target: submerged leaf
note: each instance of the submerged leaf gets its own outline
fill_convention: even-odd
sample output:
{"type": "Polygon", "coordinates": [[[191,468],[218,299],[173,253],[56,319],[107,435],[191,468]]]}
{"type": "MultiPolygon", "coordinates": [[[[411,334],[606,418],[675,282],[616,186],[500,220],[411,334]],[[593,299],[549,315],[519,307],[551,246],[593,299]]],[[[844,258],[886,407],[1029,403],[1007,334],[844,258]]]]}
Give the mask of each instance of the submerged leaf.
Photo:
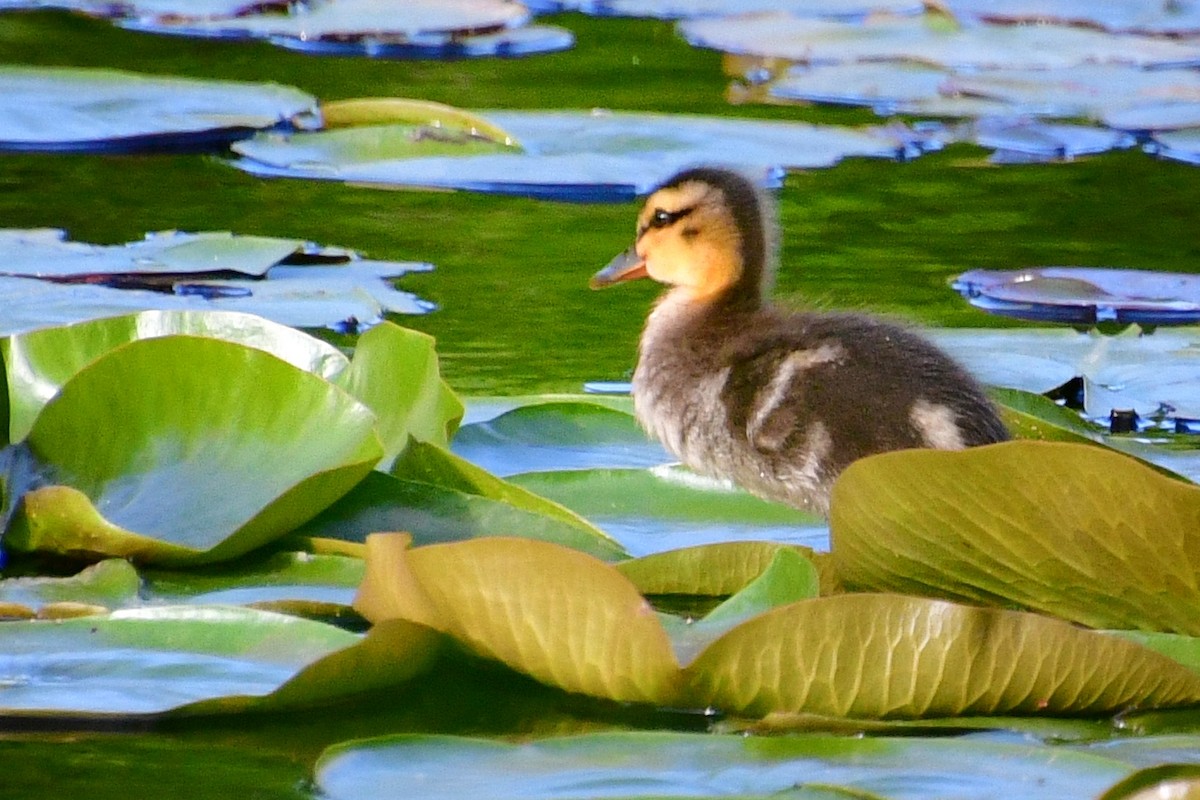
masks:
{"type": "Polygon", "coordinates": [[[667,704],[674,697],[678,668],[666,635],[648,604],[624,577],[598,560],[566,548],[530,540],[491,538],[408,550],[409,538],[393,534],[368,538],[367,574],[354,607],[372,622],[400,617],[448,633],[475,651],[548,684],[570,691],[615,700],[667,704]]]}
{"type": "Polygon", "coordinates": [[[30,449],[59,485],[30,492],[5,539],[8,547],[82,556],[113,555],[160,562],[211,561],[234,557],[291,531],[339,498],[367,474],[382,455],[371,412],[339,388],[259,350],[209,338],[170,336],[136,341],[107,353],[75,374],[40,413],[28,438],[30,449]],[[109,433],[96,437],[97,427],[109,433]]]}
{"type": "Polygon", "coordinates": [[[1064,443],[1019,441],[956,452],[906,450],[860,460],[847,469],[835,484],[830,514],[833,551],[839,574],[849,586],[873,590],[936,595],[978,602],[1021,605],[1095,627],[1134,628],[1200,635],[1200,487],[1172,480],[1121,454],[1101,448],[1064,443]]]}
{"type": "Polygon", "coordinates": [[[770,611],[735,628],[703,652],[687,670],[693,695],[703,702],[734,713],[761,715],[771,712],[803,712],[858,718],[906,718],[985,714],[1109,714],[1135,706],[1179,706],[1200,704],[1200,676],[1167,658],[1131,643],[1035,614],[971,607],[899,595],[847,594],[804,601],[770,611]]]}

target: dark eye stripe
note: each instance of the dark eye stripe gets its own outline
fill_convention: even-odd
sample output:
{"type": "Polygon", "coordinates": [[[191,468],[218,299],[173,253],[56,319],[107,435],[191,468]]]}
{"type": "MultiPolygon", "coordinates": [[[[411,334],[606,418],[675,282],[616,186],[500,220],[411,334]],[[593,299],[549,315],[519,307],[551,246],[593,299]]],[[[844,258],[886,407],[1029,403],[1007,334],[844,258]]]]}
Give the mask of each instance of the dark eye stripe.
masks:
{"type": "Polygon", "coordinates": [[[694,211],[695,207],[691,206],[672,212],[659,208],[654,211],[648,223],[648,227],[661,229],[667,227],[684,218],[694,211]]]}

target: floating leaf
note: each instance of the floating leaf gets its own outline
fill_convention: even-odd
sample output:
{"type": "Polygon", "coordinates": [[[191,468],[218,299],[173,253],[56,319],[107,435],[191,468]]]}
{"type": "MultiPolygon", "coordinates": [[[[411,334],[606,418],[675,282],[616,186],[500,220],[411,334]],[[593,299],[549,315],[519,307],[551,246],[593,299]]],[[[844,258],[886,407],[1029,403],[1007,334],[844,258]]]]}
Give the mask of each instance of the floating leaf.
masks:
{"type": "Polygon", "coordinates": [[[441,377],[433,337],[386,322],[368,331],[359,338],[350,367],[334,381],[371,408],[377,416],[377,431],[384,443],[386,455],[378,468],[387,470],[395,458],[408,444],[410,438],[445,447],[463,415],[463,405],[441,377]]]}
{"type": "Polygon", "coordinates": [[[404,158],[395,146],[399,140],[374,131],[362,136],[351,127],[311,134],[274,134],[239,143],[234,150],[244,157],[233,165],[254,174],[352,182],[357,184],[461,189],[577,201],[616,201],[647,193],[681,168],[699,163],[716,163],[742,169],[765,185],[778,186],[782,169],[831,166],[847,156],[895,158],[907,153],[906,139],[893,129],[862,130],[788,122],[703,117],[620,113],[489,111],[481,115],[525,144],[526,153],[425,157],[414,151],[404,158]],[[734,153],[725,144],[731,140],[741,143],[734,153]]]}
{"type": "MultiPolygon", "coordinates": [[[[869,106],[878,113],[946,117],[1001,118],[1009,125],[1027,118],[1091,119],[1123,132],[1185,128],[1200,112],[1200,76],[1192,70],[1147,70],[1128,65],[1088,63],[1042,69],[953,69],[914,63],[866,63],[821,63],[792,68],[767,86],[770,99],[869,106]]],[[[955,137],[993,146],[967,128],[955,137]]]]}
{"type": "MultiPolygon", "coordinates": [[[[698,17],[719,17],[747,13],[785,11],[803,16],[834,18],[856,18],[876,13],[915,14],[923,10],[923,4],[907,0],[775,0],[554,0],[548,4],[556,11],[570,10],[593,14],[674,19],[698,17]]],[[[536,0],[532,6],[547,5],[546,0],[536,0]]]]}
{"type": "Polygon", "coordinates": [[[1194,35],[1200,32],[1200,9],[1187,5],[1162,5],[1155,3],[1078,4],[1072,0],[952,0],[955,13],[974,15],[985,20],[1014,24],[1066,24],[1100,27],[1113,31],[1175,35],[1194,35]]]}
{"type": "Polygon", "coordinates": [[[515,138],[478,114],[441,103],[407,98],[364,98],[324,103],[321,108],[326,129],[389,124],[415,124],[450,133],[457,133],[521,150],[515,138]]]}
{"type": "Polygon", "coordinates": [[[546,469],[560,470],[605,467],[651,466],[667,463],[673,460],[659,444],[648,439],[630,414],[588,402],[559,402],[549,401],[526,404],[485,421],[464,426],[455,437],[452,447],[455,453],[495,474],[503,476],[546,469]]]}
{"type": "MultiPolygon", "coordinates": [[[[419,478],[400,478],[373,471],[344,496],[299,530],[299,534],[360,542],[373,532],[402,531],[411,532],[419,544],[457,541],[486,536],[518,536],[555,542],[610,560],[625,556],[622,547],[594,526],[553,503],[493,477],[494,485],[476,487],[455,482],[452,475],[435,470],[419,478]]],[[[414,444],[405,457],[423,445],[414,444]]]]}
{"type": "Polygon", "coordinates": [[[904,718],[983,714],[1108,714],[1133,706],[1179,706],[1200,703],[1200,676],[1165,657],[1128,642],[1035,614],[964,606],[899,595],[845,594],[805,601],[775,609],[738,626],[704,651],[687,670],[693,695],[705,703],[737,713],[759,715],[779,711],[863,718],[904,718]]]}
{"type": "Polygon", "coordinates": [[[0,276],[0,335],[153,309],[184,311],[236,311],[259,314],[286,325],[301,327],[339,327],[354,331],[382,320],[384,311],[414,314],[425,313],[431,306],[409,293],[396,290],[387,281],[411,272],[432,269],[427,263],[368,261],[340,248],[317,248],[294,241],[216,233],[160,232],[128,244],[107,246],[65,241],[63,231],[48,229],[0,229],[0,255],[6,264],[0,276]],[[310,256],[330,263],[302,263],[310,256]]]}
{"type": "Polygon", "coordinates": [[[476,652],[558,688],[609,699],[677,706],[712,707],[743,716],[783,712],[872,719],[973,714],[1106,714],[1132,706],[1167,707],[1200,704],[1200,675],[1161,655],[1130,642],[1034,614],[959,606],[941,601],[892,595],[845,595],[794,602],[751,616],[789,594],[812,592],[814,575],[788,578],[798,554],[788,552],[710,621],[714,631],[739,622],[708,646],[705,632],[677,634],[675,645],[692,664],[680,672],[661,624],[625,577],[592,557],[547,543],[500,538],[408,549],[409,536],[383,533],[368,539],[367,575],[354,607],[370,621],[400,618],[446,632],[476,652]]]}
{"type": "Polygon", "coordinates": [[[643,555],[701,544],[731,541],[772,541],[828,550],[828,532],[825,518],[755,497],[728,484],[700,476],[682,467],[666,466],[645,470],[605,470],[601,469],[529,473],[513,476],[511,482],[572,509],[606,530],[634,554],[643,555]]]}
{"type": "Polygon", "coordinates": [[[678,668],[666,635],[648,604],[626,579],[593,558],[566,548],[530,540],[494,538],[408,550],[408,536],[375,535],[368,539],[367,574],[354,607],[372,622],[399,617],[446,632],[474,650],[544,682],[570,691],[623,701],[668,703],[673,695],[678,668]]]}
{"type": "Polygon", "coordinates": [[[1149,67],[1182,66],[1200,63],[1200,48],[1195,43],[1129,35],[1117,36],[1098,31],[1055,25],[1013,26],[985,25],[963,26],[953,30],[935,30],[919,17],[877,16],[858,24],[808,19],[782,13],[768,13],[684,21],[679,24],[680,33],[692,44],[738,54],[777,57],[802,62],[913,61],[950,67],[1045,69],[1089,63],[1117,63],[1149,67]]]}
{"type": "Polygon", "coordinates": [[[677,620],[679,624],[666,625],[678,661],[684,667],[693,662],[697,655],[713,642],[732,629],[751,618],[777,607],[800,600],[815,597],[819,594],[817,567],[794,548],[780,548],[768,564],[756,578],[700,619],[694,621],[668,617],[662,621],[677,620]]]}
{"type": "Polygon", "coordinates": [[[647,595],[665,595],[728,596],[740,591],[760,576],[776,558],[780,552],[789,551],[797,553],[815,565],[823,593],[829,593],[836,589],[837,581],[829,555],[794,546],[768,542],[728,542],[677,549],[617,563],[616,568],[636,585],[638,590],[647,595]]]}
{"type": "Polygon", "coordinates": [[[956,277],[953,286],[973,304],[988,311],[1018,318],[1090,325],[1105,322],[1133,323],[1148,325],[1195,323],[1200,320],[1200,276],[1179,273],[1076,267],[1042,267],[1011,271],[971,270],[956,277]]]}
{"type": "Polygon", "coordinates": [[[20,605],[30,609],[30,617],[38,609],[50,604],[67,602],[114,608],[137,603],[141,582],[137,572],[128,562],[118,559],[109,559],[87,567],[76,575],[64,578],[46,577],[16,577],[0,580],[0,605],[20,605]]]}
{"type": "Polygon", "coordinates": [[[0,66],[0,150],[30,150],[90,152],[125,152],[161,149],[202,149],[248,136],[254,131],[314,115],[316,99],[296,89],[277,85],[142,75],[117,70],[5,65],[0,66]]]}
{"type": "MultiPolygon", "coordinates": [[[[546,538],[610,558],[625,555],[620,544],[572,510],[531,492],[514,483],[503,480],[481,468],[441,448],[421,442],[413,442],[391,469],[391,474],[398,478],[468,496],[468,503],[482,511],[489,507],[501,517],[491,521],[494,525],[513,511],[542,518],[552,526],[549,530],[559,529],[571,538],[566,541],[502,527],[494,528],[492,535],[530,535],[536,538],[546,538]]],[[[487,531],[490,524],[481,520],[480,530],[487,531]]]]}
{"type": "Polygon", "coordinates": [[[286,48],[316,53],[397,58],[446,58],[537,53],[570,48],[574,39],[567,30],[551,26],[525,26],[530,14],[522,4],[503,0],[410,0],[400,7],[382,0],[338,0],[315,3],[297,12],[288,7],[286,15],[271,7],[249,7],[230,17],[202,17],[189,12],[164,14],[124,21],[125,27],[158,33],[228,39],[249,38],[262,39],[286,48]]]}
{"type": "Polygon", "coordinates": [[[520,744],[446,736],[398,735],[338,744],[324,751],[315,768],[315,783],[321,795],[332,800],[368,800],[414,794],[432,800],[473,796],[483,786],[492,800],[563,800],[587,797],[792,797],[807,800],[842,798],[888,798],[892,800],[927,800],[934,797],[980,800],[1002,796],[1039,800],[1089,800],[1133,770],[1128,764],[1112,758],[1032,745],[945,738],[854,738],[839,736],[743,737],[661,732],[623,732],[564,737],[520,744]]]}
{"type": "Polygon", "coordinates": [[[1200,796],[1200,765],[1161,765],[1140,770],[1111,787],[1097,798],[1097,800],[1161,800],[1165,798],[1179,798],[1180,800],[1200,796]]]}
{"type": "Polygon", "coordinates": [[[1123,455],[1099,448],[1054,442],[1017,441],[959,452],[905,451],[874,456],[851,465],[835,484],[831,509],[831,536],[839,575],[851,587],[919,594],[928,593],[975,602],[1017,604],[1092,626],[1200,633],[1200,542],[1200,487],[1172,480],[1123,455]]]}
{"type": "Polygon", "coordinates": [[[198,335],[234,342],[268,352],[298,368],[328,379],[345,369],[350,362],[337,348],[292,328],[247,314],[215,311],[197,312],[146,311],[141,313],[16,334],[0,340],[0,349],[8,377],[11,441],[19,441],[27,435],[42,407],[60,390],[62,385],[86,365],[114,348],[135,340],[178,334],[198,335]]]}
{"type": "Polygon", "coordinates": [[[279,552],[264,558],[243,558],[234,563],[184,571],[147,570],[143,573],[146,581],[145,594],[149,600],[174,604],[187,603],[207,605],[251,605],[275,607],[290,600],[349,606],[363,577],[365,566],[362,559],[336,555],[319,555],[297,552],[279,552]]]}
{"type": "Polygon", "coordinates": [[[263,611],[236,607],[186,606],[121,610],[106,617],[49,622],[38,621],[7,624],[0,642],[0,674],[4,677],[0,703],[5,714],[133,715],[158,713],[198,701],[227,696],[268,695],[294,676],[298,670],[329,654],[356,644],[360,637],[332,626],[263,611]]]}
{"type": "Polygon", "coordinates": [[[110,352],[80,370],[41,411],[27,440],[33,453],[60,484],[30,491],[5,541],[10,548],[86,556],[114,555],[148,561],[214,561],[233,557],[289,532],[335,501],[368,473],[382,455],[371,412],[342,390],[259,350],[209,338],[170,336],[133,342],[110,352]],[[109,432],[97,438],[97,426],[109,432]]]}

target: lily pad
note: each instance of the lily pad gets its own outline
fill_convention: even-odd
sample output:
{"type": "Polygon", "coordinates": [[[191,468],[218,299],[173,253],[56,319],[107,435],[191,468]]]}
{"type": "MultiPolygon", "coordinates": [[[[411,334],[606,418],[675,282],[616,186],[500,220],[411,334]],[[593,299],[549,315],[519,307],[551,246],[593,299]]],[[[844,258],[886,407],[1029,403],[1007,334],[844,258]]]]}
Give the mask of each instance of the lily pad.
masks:
{"type": "Polygon", "coordinates": [[[955,277],[952,286],[975,306],[987,311],[1023,319],[1090,325],[1106,322],[1133,323],[1145,325],[1179,325],[1200,323],[1200,276],[1190,274],[1135,270],[1076,267],[1039,267],[1012,271],[972,270],[955,277]]]}
{"type": "Polygon", "coordinates": [[[73,603],[112,609],[138,602],[141,583],[138,573],[128,562],[118,559],[109,559],[88,567],[76,575],[63,578],[34,576],[0,579],[0,606],[5,607],[5,616],[10,615],[15,605],[29,609],[29,616],[33,616],[37,610],[54,603],[73,603]]]}
{"type": "Polygon", "coordinates": [[[266,695],[291,678],[299,669],[332,652],[356,644],[359,637],[335,627],[281,615],[246,608],[185,606],[122,610],[101,619],[6,624],[0,651],[0,671],[6,678],[0,701],[4,714],[56,713],[114,715],[158,713],[193,702],[231,695],[266,695]]]}
{"type": "Polygon", "coordinates": [[[8,716],[143,716],[167,712],[196,714],[312,705],[386,685],[401,683],[427,667],[436,651],[436,636],[403,623],[383,624],[365,638],[330,625],[248,607],[187,605],[120,610],[103,618],[6,623],[0,649],[0,673],[4,688],[0,696],[0,712],[8,716]]]}
{"type": "Polygon", "coordinates": [[[1200,9],[1185,4],[1169,5],[1136,2],[1103,4],[1081,4],[1067,0],[953,0],[949,5],[955,14],[974,16],[984,20],[1012,24],[1067,24],[1101,28],[1117,32],[1146,33],[1158,35],[1189,36],[1200,34],[1200,9]]]}
{"type": "Polygon", "coordinates": [[[852,588],[934,595],[976,602],[1023,606],[1091,626],[1200,634],[1199,547],[1194,538],[1200,530],[1200,487],[1167,478],[1121,454],[1098,448],[1064,443],[1019,441],[959,452],[907,451],[871,457],[852,464],[834,486],[831,510],[831,536],[839,575],[852,588]]]}
{"type": "Polygon", "coordinates": [[[577,800],[581,798],[704,797],[792,797],[810,800],[841,798],[885,798],[892,800],[976,800],[1004,796],[1043,800],[1089,800],[1134,769],[1116,758],[1031,745],[946,739],[898,738],[853,738],[830,736],[740,737],[660,732],[625,732],[563,737],[519,744],[448,736],[399,735],[342,743],[325,750],[315,767],[315,786],[331,800],[369,800],[413,793],[429,799],[470,797],[484,787],[493,800],[577,800]]]}
{"type": "Polygon", "coordinates": [[[1187,130],[1159,133],[1154,136],[1154,151],[1162,157],[1186,163],[1200,165],[1200,127],[1187,130]]]}
{"type": "Polygon", "coordinates": [[[242,559],[232,564],[182,571],[144,570],[146,598],[153,602],[174,604],[278,606],[289,601],[300,601],[349,606],[366,568],[362,559],[332,555],[318,555],[300,552],[279,552],[263,558],[242,559]]]}
{"type": "Polygon", "coordinates": [[[1115,409],[1132,409],[1143,415],[1191,419],[1200,418],[1200,383],[1195,378],[1199,374],[1200,342],[1190,329],[1159,330],[1149,335],[1132,328],[1116,336],[1060,330],[1034,329],[1006,330],[931,330],[928,335],[985,383],[1040,393],[1049,392],[1080,376],[1092,386],[1085,394],[1085,413],[1091,418],[1105,418],[1115,409]]]}
{"type": "Polygon", "coordinates": [[[179,334],[203,336],[233,342],[265,351],[304,371],[329,379],[346,369],[350,362],[337,348],[292,328],[247,314],[215,311],[195,312],[146,311],[141,313],[16,334],[0,339],[0,350],[8,379],[9,441],[20,441],[27,435],[43,406],[82,368],[110,350],[136,340],[179,334]]]}
{"type": "Polygon", "coordinates": [[[674,19],[727,16],[746,13],[782,11],[804,16],[826,18],[858,18],[877,13],[906,14],[922,13],[923,5],[912,0],[821,0],[815,3],[808,0],[536,0],[528,5],[550,11],[578,11],[589,14],[674,19]]]}
{"type": "Polygon", "coordinates": [[[453,449],[455,453],[500,476],[551,469],[558,470],[657,466],[674,460],[657,443],[649,440],[630,414],[585,402],[539,402],[520,406],[486,421],[463,426],[454,438],[453,449]]]}
{"type": "Polygon", "coordinates": [[[739,592],[759,577],[782,551],[789,550],[798,553],[815,565],[822,595],[836,591],[837,578],[829,555],[802,548],[770,542],[723,542],[715,544],[682,548],[620,562],[615,567],[645,595],[729,596],[739,592]]]}
{"type": "Polygon", "coordinates": [[[680,32],[691,44],[737,54],[782,58],[800,62],[911,61],[956,68],[992,68],[1048,69],[1088,63],[1114,63],[1151,67],[1176,67],[1200,64],[1200,44],[1145,36],[1115,35],[1099,31],[1057,25],[1007,26],[986,24],[962,27],[933,25],[923,18],[879,15],[859,24],[808,19],[781,12],[706,19],[686,20],[679,24],[680,32]]]}
{"type": "Polygon", "coordinates": [[[316,99],[294,88],[277,85],[152,76],[114,70],[0,65],[0,150],[72,152],[134,152],[155,150],[206,149],[251,135],[256,130],[288,124],[315,125],[316,99]]]}
{"type": "Polygon", "coordinates": [[[414,314],[427,312],[431,306],[410,293],[395,290],[387,280],[412,272],[433,269],[425,263],[371,261],[339,248],[317,248],[298,241],[209,232],[193,234],[162,232],[128,244],[107,246],[65,241],[62,230],[0,230],[0,252],[5,264],[0,279],[0,335],[153,309],[184,311],[220,310],[253,313],[294,327],[340,327],[354,331],[381,321],[385,311],[414,314]],[[334,263],[302,263],[313,258],[334,263]]]}
{"type": "Polygon", "coordinates": [[[825,518],[755,497],[727,483],[704,477],[676,465],[642,469],[596,469],[527,473],[511,476],[511,482],[541,496],[554,500],[591,520],[621,542],[632,555],[646,555],[694,545],[731,541],[770,541],[828,550],[828,531],[825,518]]]}
{"type": "Polygon", "coordinates": [[[409,550],[407,535],[375,535],[368,539],[367,574],[353,607],[372,622],[400,618],[450,634],[480,654],[502,662],[545,683],[571,691],[624,701],[669,703],[677,689],[677,665],[666,634],[649,605],[625,578],[590,556],[566,548],[530,540],[495,538],[409,550]]]}
{"type": "Polygon", "coordinates": [[[1119,130],[1146,131],[1186,126],[1186,108],[1200,114],[1200,76],[1193,70],[1152,70],[1117,64],[1083,63],[1064,67],[1033,69],[958,70],[917,63],[851,63],[813,64],[793,68],[769,84],[769,96],[775,99],[870,106],[881,114],[905,113],[943,117],[989,117],[1014,121],[1024,118],[1093,119],[1119,130]]]}
{"type": "Polygon", "coordinates": [[[413,442],[393,469],[398,475],[373,472],[297,532],[304,535],[363,542],[371,532],[409,531],[420,544],[460,541],[479,537],[516,536],[555,542],[610,560],[627,555],[621,545],[602,530],[562,506],[494,476],[434,446],[413,442]]]}
{"type": "Polygon", "coordinates": [[[39,414],[27,439],[34,456],[48,469],[50,485],[28,492],[4,542],[11,548],[93,557],[112,555],[157,562],[213,561],[234,557],[289,532],[342,496],[369,472],[383,454],[369,410],[337,387],[259,350],[210,338],[171,336],[136,341],[108,353],[77,372],[39,414]],[[97,425],[110,433],[96,437],[97,425]]]}
{"type": "MultiPolygon", "coordinates": [[[[401,619],[443,631],[476,652],[555,687],[608,699],[687,707],[714,707],[733,714],[806,713],[859,718],[908,718],[970,714],[1105,714],[1134,705],[1165,707],[1200,704],[1200,676],[1171,659],[1133,643],[1034,614],[971,607],[900,595],[842,595],[787,603],[736,624],[713,643],[678,641],[691,664],[681,672],[664,628],[631,583],[610,566],[578,552],[542,542],[496,538],[408,549],[409,536],[380,534],[368,539],[367,574],[354,608],[372,621],[401,619]]],[[[746,601],[757,610],[776,602],[753,584],[733,604],[746,601]]]]}
{"type": "Polygon", "coordinates": [[[411,0],[400,7],[385,0],[324,0],[307,5],[303,10],[286,9],[287,13],[280,13],[278,8],[257,9],[231,17],[197,18],[186,13],[126,20],[123,26],[149,32],[224,39],[261,39],[292,49],[323,54],[358,55],[393,58],[444,58],[501,55],[516,55],[565,49],[573,44],[573,36],[564,29],[547,26],[524,27],[531,15],[523,5],[507,0],[411,0]]]}
{"type": "Polygon", "coordinates": [[[441,376],[433,337],[386,322],[371,329],[359,338],[349,368],[341,373],[335,382],[360,400],[375,412],[378,420],[376,429],[384,444],[385,456],[377,468],[387,470],[412,439],[444,447],[454,433],[464,413],[463,405],[441,376]]]}
{"type": "Polygon", "coordinates": [[[895,158],[909,154],[904,138],[891,129],[856,129],[788,122],[605,112],[553,112],[487,111],[482,116],[524,144],[525,153],[507,151],[491,155],[423,156],[417,148],[404,155],[396,146],[409,134],[386,135],[375,127],[365,135],[350,127],[316,133],[272,134],[237,144],[234,151],[242,156],[234,165],[253,174],[351,182],[356,184],[456,189],[580,201],[621,201],[647,193],[680,168],[698,163],[717,163],[745,170],[767,186],[779,186],[782,169],[828,167],[849,156],[895,158]],[[734,153],[726,145],[730,140],[741,143],[734,153]]]}

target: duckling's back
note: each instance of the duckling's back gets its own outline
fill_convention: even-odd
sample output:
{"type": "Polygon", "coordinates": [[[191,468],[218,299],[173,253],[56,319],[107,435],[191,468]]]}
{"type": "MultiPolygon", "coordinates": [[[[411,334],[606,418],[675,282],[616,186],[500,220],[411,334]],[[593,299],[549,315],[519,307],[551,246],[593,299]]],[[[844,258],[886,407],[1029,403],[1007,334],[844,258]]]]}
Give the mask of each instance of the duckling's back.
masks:
{"type": "Polygon", "coordinates": [[[833,480],[852,461],[873,453],[915,447],[955,449],[1005,440],[1008,434],[983,390],[962,368],[921,336],[883,320],[851,314],[783,313],[768,306],[750,310],[673,304],[668,296],[648,320],[633,384],[637,416],[645,428],[687,465],[703,473],[726,478],[761,496],[826,513],[833,480]]]}

